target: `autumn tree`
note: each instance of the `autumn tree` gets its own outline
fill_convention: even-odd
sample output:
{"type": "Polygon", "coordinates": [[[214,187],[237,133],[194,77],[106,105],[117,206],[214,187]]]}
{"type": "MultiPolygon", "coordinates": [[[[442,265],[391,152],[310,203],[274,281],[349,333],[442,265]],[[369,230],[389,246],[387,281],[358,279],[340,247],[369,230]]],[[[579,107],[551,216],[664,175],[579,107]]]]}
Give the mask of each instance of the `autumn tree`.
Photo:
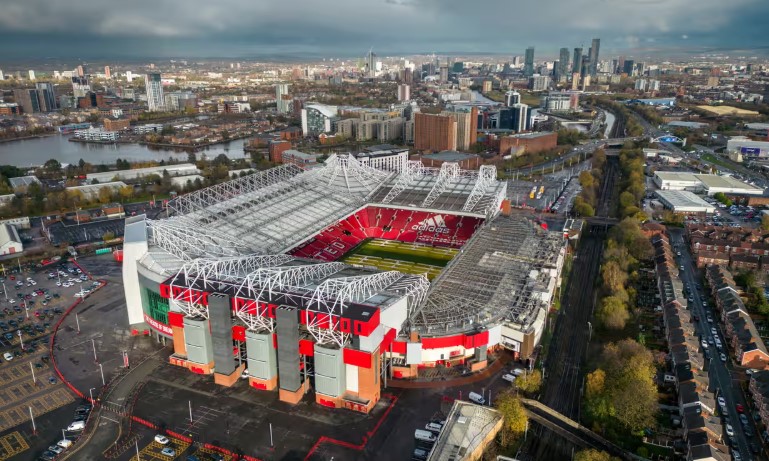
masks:
{"type": "Polygon", "coordinates": [[[605,328],[613,330],[621,330],[625,328],[626,324],[630,317],[627,306],[623,300],[616,296],[608,296],[603,299],[597,312],[596,316],[600,322],[605,328]]]}
{"type": "Polygon", "coordinates": [[[528,394],[534,394],[539,391],[542,383],[542,375],[540,369],[535,369],[530,373],[526,373],[516,379],[516,384],[518,389],[528,394]]]}
{"type": "Polygon", "coordinates": [[[513,441],[519,438],[525,432],[528,422],[528,417],[522,404],[519,398],[509,391],[501,394],[496,400],[496,406],[502,415],[503,419],[503,426],[501,432],[501,444],[506,447],[513,441]]]}
{"type": "Polygon", "coordinates": [[[576,453],[574,457],[574,461],[619,461],[619,459],[615,457],[611,457],[608,453],[591,448],[591,449],[582,450],[576,453]]]}

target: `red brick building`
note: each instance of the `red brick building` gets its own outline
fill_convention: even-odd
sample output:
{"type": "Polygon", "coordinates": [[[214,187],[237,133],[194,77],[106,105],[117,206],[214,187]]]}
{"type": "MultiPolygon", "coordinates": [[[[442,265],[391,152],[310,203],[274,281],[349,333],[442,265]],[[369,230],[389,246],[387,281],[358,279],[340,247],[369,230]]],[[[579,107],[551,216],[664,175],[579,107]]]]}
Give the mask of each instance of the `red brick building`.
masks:
{"type": "Polygon", "coordinates": [[[117,119],[105,118],[103,123],[105,130],[110,131],[119,131],[128,130],[130,127],[130,119],[117,119]]]}
{"type": "Polygon", "coordinates": [[[270,161],[277,163],[282,163],[282,154],[287,150],[291,149],[292,145],[289,141],[282,140],[280,141],[271,141],[269,144],[269,153],[270,161]]]}
{"type": "Polygon", "coordinates": [[[524,153],[535,153],[556,148],[557,144],[557,134],[554,132],[540,132],[536,133],[527,133],[500,137],[499,151],[500,155],[507,155],[511,153],[511,149],[516,148],[523,148],[523,150],[518,150],[516,155],[521,155],[524,153]]]}
{"type": "Polygon", "coordinates": [[[435,152],[456,150],[457,146],[457,120],[448,115],[416,113],[415,118],[414,145],[417,150],[435,152]]]}

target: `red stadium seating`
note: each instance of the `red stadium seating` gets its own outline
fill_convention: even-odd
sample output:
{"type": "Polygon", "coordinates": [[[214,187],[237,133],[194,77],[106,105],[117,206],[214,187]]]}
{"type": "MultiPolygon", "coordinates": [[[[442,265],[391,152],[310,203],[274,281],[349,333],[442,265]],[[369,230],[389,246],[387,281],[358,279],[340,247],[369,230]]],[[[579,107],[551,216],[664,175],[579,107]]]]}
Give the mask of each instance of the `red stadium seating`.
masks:
{"type": "Polygon", "coordinates": [[[291,255],[334,262],[367,238],[378,238],[408,242],[416,242],[438,246],[458,248],[464,245],[482,224],[484,220],[480,218],[414,210],[409,210],[380,207],[367,207],[330,226],[292,250],[291,255]]]}

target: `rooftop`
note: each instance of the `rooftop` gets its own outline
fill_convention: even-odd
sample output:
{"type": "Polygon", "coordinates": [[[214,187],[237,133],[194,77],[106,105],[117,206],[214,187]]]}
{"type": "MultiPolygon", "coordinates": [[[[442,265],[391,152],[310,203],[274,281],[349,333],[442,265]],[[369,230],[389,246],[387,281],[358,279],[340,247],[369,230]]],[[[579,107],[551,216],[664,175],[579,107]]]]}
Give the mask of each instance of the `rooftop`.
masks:
{"type": "Polygon", "coordinates": [[[715,206],[705,201],[701,198],[693,193],[688,191],[666,190],[659,190],[655,192],[668,206],[675,208],[705,208],[711,210],[715,209],[715,206]]]}
{"type": "Polygon", "coordinates": [[[459,162],[464,160],[477,158],[479,156],[476,154],[462,153],[454,151],[442,151],[437,153],[427,154],[422,156],[429,159],[453,162],[459,162]]]}
{"type": "Polygon", "coordinates": [[[447,421],[426,461],[452,461],[470,458],[472,454],[484,448],[485,443],[499,431],[502,425],[502,415],[495,409],[459,400],[456,400],[448,416],[447,421]]]}

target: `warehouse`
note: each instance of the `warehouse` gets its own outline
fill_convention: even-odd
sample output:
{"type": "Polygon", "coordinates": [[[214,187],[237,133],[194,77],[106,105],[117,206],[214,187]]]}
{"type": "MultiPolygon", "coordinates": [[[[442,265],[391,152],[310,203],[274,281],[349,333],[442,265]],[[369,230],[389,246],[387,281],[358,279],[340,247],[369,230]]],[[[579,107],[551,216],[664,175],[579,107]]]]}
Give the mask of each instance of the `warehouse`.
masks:
{"type": "Polygon", "coordinates": [[[749,160],[764,159],[769,158],[769,141],[756,141],[744,136],[735,136],[728,139],[726,152],[727,151],[731,160],[738,162],[749,160]]]}
{"type": "Polygon", "coordinates": [[[4,255],[21,253],[23,250],[23,245],[15,226],[8,224],[0,224],[0,255],[4,255]]]}
{"type": "Polygon", "coordinates": [[[178,176],[197,175],[201,173],[199,169],[194,164],[188,163],[172,165],[125,170],[94,173],[89,173],[86,177],[89,183],[96,181],[100,183],[116,180],[131,180],[152,175],[163,176],[165,170],[171,177],[178,176]]]}
{"type": "Polygon", "coordinates": [[[730,176],[711,175],[703,174],[696,174],[688,172],[666,171],[656,171],[653,179],[658,188],[662,190],[667,190],[688,191],[696,193],[703,193],[710,196],[720,192],[727,194],[750,195],[763,195],[763,189],[740,181],[730,176]]]}
{"type": "Polygon", "coordinates": [[[709,214],[715,212],[715,206],[705,201],[693,193],[688,191],[666,190],[655,191],[657,195],[665,208],[671,210],[676,213],[693,214],[698,214],[702,213],[709,214]]]}

